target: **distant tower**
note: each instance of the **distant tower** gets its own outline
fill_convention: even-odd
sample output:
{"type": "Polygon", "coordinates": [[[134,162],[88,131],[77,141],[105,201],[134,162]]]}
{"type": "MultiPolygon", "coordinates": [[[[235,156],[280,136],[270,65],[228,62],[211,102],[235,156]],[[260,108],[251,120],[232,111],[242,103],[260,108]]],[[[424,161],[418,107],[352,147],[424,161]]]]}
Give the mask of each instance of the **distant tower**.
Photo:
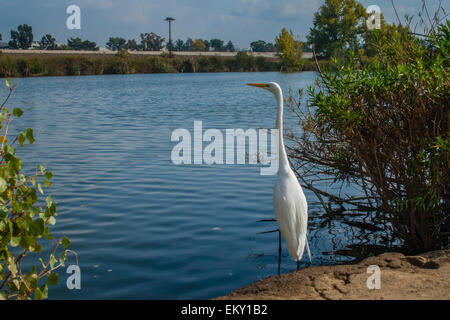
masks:
{"type": "Polygon", "coordinates": [[[173,47],[172,44],[171,26],[172,21],[173,21],[177,20],[171,17],[168,17],[164,20],[167,21],[169,24],[169,48],[170,56],[172,56],[173,47]]]}

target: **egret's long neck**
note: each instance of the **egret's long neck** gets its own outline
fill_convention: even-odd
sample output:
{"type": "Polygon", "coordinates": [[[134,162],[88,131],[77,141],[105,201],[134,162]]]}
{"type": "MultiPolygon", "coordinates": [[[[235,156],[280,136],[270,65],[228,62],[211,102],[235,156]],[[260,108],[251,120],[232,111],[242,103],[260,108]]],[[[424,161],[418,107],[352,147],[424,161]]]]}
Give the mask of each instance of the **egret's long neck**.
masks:
{"type": "Polygon", "coordinates": [[[283,98],[281,90],[280,92],[277,92],[276,97],[278,108],[276,127],[279,131],[279,168],[289,168],[289,164],[287,155],[284,142],[283,125],[283,98]]]}

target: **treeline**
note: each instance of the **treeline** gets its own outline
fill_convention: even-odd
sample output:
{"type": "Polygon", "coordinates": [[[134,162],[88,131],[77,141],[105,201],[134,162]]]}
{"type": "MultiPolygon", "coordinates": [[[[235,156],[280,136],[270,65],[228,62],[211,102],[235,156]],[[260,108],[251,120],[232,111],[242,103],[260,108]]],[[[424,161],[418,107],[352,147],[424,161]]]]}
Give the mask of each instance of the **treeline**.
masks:
{"type": "MultiPolygon", "coordinates": [[[[96,57],[76,56],[50,56],[44,55],[32,57],[17,57],[0,53],[0,77],[21,77],[44,76],[89,75],[118,74],[161,73],[183,73],[226,72],[257,72],[280,71],[282,66],[280,61],[258,57],[254,57],[251,53],[243,52],[238,52],[234,58],[211,56],[176,57],[171,59],[166,53],[156,57],[131,56],[126,52],[122,51],[114,56],[100,56],[96,57]]],[[[313,61],[305,60],[303,70],[314,71],[316,67],[313,61]]]]}
{"type": "MultiPolygon", "coordinates": [[[[43,76],[123,74],[156,73],[235,72],[280,71],[282,65],[279,61],[267,59],[263,57],[255,57],[251,54],[244,52],[240,52],[233,58],[203,56],[170,58],[166,55],[155,57],[131,56],[121,53],[114,56],[100,56],[96,57],[76,56],[50,56],[44,55],[32,57],[18,57],[4,54],[0,54],[0,77],[20,77],[43,76]]],[[[304,65],[304,70],[315,70],[315,65],[311,60],[304,65]]]]}
{"type": "MultiPolygon", "coordinates": [[[[217,38],[209,40],[188,38],[186,41],[179,39],[171,43],[164,38],[152,32],[148,33],[141,33],[138,40],[134,39],[126,39],[122,37],[110,37],[106,44],[106,48],[115,51],[125,50],[136,51],[160,51],[164,48],[175,51],[194,51],[235,52],[240,50],[235,46],[231,40],[227,42],[217,38]]],[[[13,49],[28,49],[32,48],[46,50],[77,50],[96,51],[100,49],[95,42],[78,38],[71,38],[67,40],[67,44],[57,44],[55,39],[51,34],[47,34],[42,37],[40,41],[35,42],[32,27],[26,24],[17,26],[17,30],[11,30],[11,39],[8,44],[8,48],[13,49]]],[[[272,52],[277,51],[276,45],[261,40],[251,42],[250,47],[252,52],[272,52]]],[[[3,37],[0,33],[0,41],[3,37]]]]}
{"type": "MultiPolygon", "coordinates": [[[[160,51],[164,48],[175,51],[218,52],[236,52],[241,50],[235,46],[231,40],[227,42],[217,38],[209,40],[188,38],[186,41],[179,39],[170,44],[166,39],[152,32],[149,33],[141,33],[139,39],[126,39],[122,37],[110,37],[106,44],[106,48],[115,51],[125,50],[136,51],[160,51]]],[[[51,34],[47,34],[42,37],[40,41],[34,41],[33,28],[26,24],[17,26],[17,30],[11,30],[11,39],[6,46],[11,49],[29,49],[31,48],[45,50],[74,50],[97,51],[99,48],[96,43],[88,40],[83,40],[80,38],[71,38],[67,40],[67,44],[57,44],[55,39],[51,34]]],[[[276,44],[259,40],[250,43],[250,52],[275,52],[280,50],[276,44]]],[[[311,49],[304,44],[302,49],[307,52],[311,49]]],[[[0,33],[0,41],[3,37],[0,33]]]]}
{"type": "MultiPolygon", "coordinates": [[[[204,51],[227,52],[236,52],[237,50],[231,40],[226,43],[222,40],[217,38],[209,40],[197,39],[193,40],[192,38],[188,38],[185,42],[180,39],[176,40],[173,44],[173,51],[204,51]]],[[[171,44],[167,43],[166,48],[170,50],[170,45],[171,44]]]]}

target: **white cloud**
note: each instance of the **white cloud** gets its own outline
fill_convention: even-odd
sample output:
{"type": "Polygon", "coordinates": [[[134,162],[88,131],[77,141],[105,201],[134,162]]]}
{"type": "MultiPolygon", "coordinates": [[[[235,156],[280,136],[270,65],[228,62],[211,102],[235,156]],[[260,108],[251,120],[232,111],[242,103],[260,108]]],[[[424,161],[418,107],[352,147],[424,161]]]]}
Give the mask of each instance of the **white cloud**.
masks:
{"type": "Polygon", "coordinates": [[[150,13],[152,13],[155,8],[155,5],[148,3],[143,4],[139,3],[128,8],[120,15],[120,19],[124,22],[126,23],[145,24],[149,23],[151,17],[150,13]]]}
{"type": "Polygon", "coordinates": [[[293,18],[301,16],[311,16],[319,7],[319,0],[280,0],[276,1],[268,0],[240,0],[236,12],[239,15],[274,17],[293,18]]]}

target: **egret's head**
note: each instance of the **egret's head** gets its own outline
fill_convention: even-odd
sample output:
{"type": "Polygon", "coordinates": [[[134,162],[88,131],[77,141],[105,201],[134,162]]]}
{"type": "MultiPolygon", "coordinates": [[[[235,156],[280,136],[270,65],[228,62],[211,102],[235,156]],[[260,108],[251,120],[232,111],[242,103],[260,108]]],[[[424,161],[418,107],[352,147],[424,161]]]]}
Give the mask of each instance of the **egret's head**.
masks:
{"type": "Polygon", "coordinates": [[[250,83],[247,85],[261,88],[273,93],[274,94],[280,93],[281,92],[281,88],[280,87],[277,83],[273,82],[269,82],[271,83],[250,83]]]}

